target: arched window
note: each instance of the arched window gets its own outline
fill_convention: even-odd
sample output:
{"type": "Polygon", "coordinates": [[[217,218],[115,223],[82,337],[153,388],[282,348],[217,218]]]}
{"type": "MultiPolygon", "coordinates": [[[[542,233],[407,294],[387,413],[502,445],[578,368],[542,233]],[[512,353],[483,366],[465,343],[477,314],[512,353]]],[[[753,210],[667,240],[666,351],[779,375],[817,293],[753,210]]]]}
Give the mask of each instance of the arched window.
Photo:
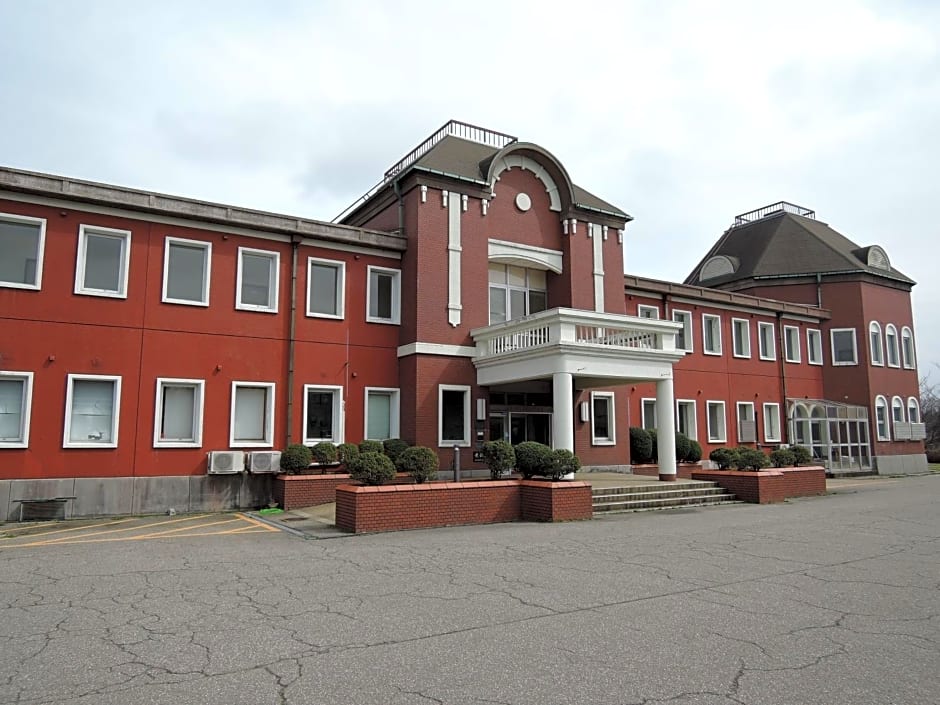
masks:
{"type": "Polygon", "coordinates": [[[892,324],[888,324],[885,329],[885,339],[887,351],[887,365],[893,367],[899,367],[899,357],[898,336],[896,327],[892,324]]]}
{"type": "Polygon", "coordinates": [[[914,397],[909,397],[907,401],[908,413],[908,419],[910,423],[921,423],[919,401],[914,397]]]}
{"type": "Polygon", "coordinates": [[[906,326],[901,330],[901,349],[903,364],[904,368],[911,369],[915,368],[915,356],[912,330],[906,326]]]}
{"type": "Polygon", "coordinates": [[[903,400],[900,397],[896,396],[892,398],[892,419],[894,423],[903,423],[905,419],[905,408],[903,400]]]}
{"type": "Polygon", "coordinates": [[[877,322],[873,320],[870,324],[870,357],[872,365],[884,366],[884,356],[882,334],[881,325],[877,322]]]}
{"type": "Polygon", "coordinates": [[[890,441],[888,418],[888,410],[886,398],[880,395],[875,398],[875,413],[877,437],[879,441],[890,441]]]}

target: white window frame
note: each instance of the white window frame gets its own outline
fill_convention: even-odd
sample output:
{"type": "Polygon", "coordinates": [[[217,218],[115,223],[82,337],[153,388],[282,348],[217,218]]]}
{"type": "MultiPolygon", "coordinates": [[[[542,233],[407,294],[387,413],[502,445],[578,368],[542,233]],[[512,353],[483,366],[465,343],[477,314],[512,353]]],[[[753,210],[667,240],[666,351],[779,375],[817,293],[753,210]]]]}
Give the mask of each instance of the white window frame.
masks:
{"type": "Polygon", "coordinates": [[[901,330],[900,343],[902,364],[905,369],[915,369],[916,365],[916,355],[913,338],[913,333],[910,327],[904,325],[901,330]],[[909,342],[910,353],[908,355],[908,351],[905,341],[909,342]]]}
{"type": "Polygon", "coordinates": [[[129,273],[129,265],[131,250],[132,231],[90,225],[80,224],[79,229],[78,250],[77,255],[74,294],[126,299],[129,273]],[[88,235],[99,235],[122,240],[121,251],[121,261],[119,265],[118,287],[116,291],[102,289],[86,288],[84,283],[87,260],[87,249],[88,235]]]}
{"type": "Polygon", "coordinates": [[[338,445],[345,441],[345,416],[344,387],[340,385],[324,385],[304,384],[303,389],[303,407],[302,430],[303,444],[308,445],[313,445],[320,442],[331,442],[338,445]],[[333,417],[334,421],[331,438],[307,436],[309,406],[309,391],[326,392],[333,393],[333,417]]]}
{"type": "Polygon", "coordinates": [[[63,448],[117,448],[120,417],[121,386],[122,376],[85,374],[67,374],[67,381],[64,432],[63,437],[63,448]],[[73,386],[75,381],[113,382],[113,396],[111,434],[112,442],[104,443],[70,441],[72,414],[73,386]]]}
{"type": "Polygon", "coordinates": [[[822,336],[822,331],[819,329],[806,329],[806,335],[808,364],[822,366],[824,362],[822,336]],[[816,345],[812,344],[815,339],[816,345]]]}
{"type": "Polygon", "coordinates": [[[683,335],[685,343],[685,347],[679,349],[690,353],[694,351],[693,331],[692,314],[690,311],[673,309],[671,313],[672,321],[681,323],[683,327],[683,335]],[[676,320],[678,315],[681,320],[676,320]]]}
{"type": "Polygon", "coordinates": [[[400,325],[401,293],[401,270],[399,269],[370,265],[367,268],[366,315],[366,321],[372,323],[378,323],[392,325],[400,325]],[[379,273],[389,274],[393,276],[391,310],[391,318],[387,319],[378,317],[371,316],[370,312],[371,306],[372,276],[374,272],[379,273]]]}
{"type": "Polygon", "coordinates": [[[656,398],[641,398],[641,404],[640,408],[641,414],[641,427],[645,429],[654,429],[658,428],[657,423],[658,421],[656,413],[656,398]],[[647,406],[651,401],[653,405],[652,420],[652,425],[647,425],[648,420],[646,411],[647,406]]]}
{"type": "Polygon", "coordinates": [[[199,379],[175,378],[168,378],[158,377],[156,381],[156,396],[155,403],[153,448],[202,448],[205,389],[205,380],[199,379]],[[194,387],[193,427],[194,437],[192,441],[178,440],[162,440],[162,428],[164,389],[168,387],[194,387]]]}
{"type": "Polygon", "coordinates": [[[703,352],[705,355],[722,356],[722,351],[721,319],[720,315],[714,314],[702,313],[702,320],[703,352]],[[715,327],[716,335],[715,335],[716,349],[709,350],[707,344],[707,330],[709,326],[709,321],[715,321],[715,327]]]}
{"type": "Polygon", "coordinates": [[[438,384],[438,447],[445,448],[451,448],[455,446],[462,447],[469,447],[471,444],[471,387],[467,385],[438,384]],[[464,393],[464,438],[460,440],[456,440],[450,439],[445,441],[443,438],[443,395],[445,391],[460,391],[464,393]]]}
{"type": "Polygon", "coordinates": [[[239,310],[277,314],[278,311],[279,297],[280,253],[275,251],[244,247],[239,247],[237,256],[236,293],[235,308],[239,310]],[[251,304],[242,302],[243,264],[244,255],[251,255],[271,259],[271,274],[268,281],[269,291],[269,303],[265,305],[251,304]]]}
{"type": "Polygon", "coordinates": [[[642,304],[638,304],[637,309],[637,316],[641,318],[646,318],[656,320],[660,319],[660,310],[658,306],[642,304]]]}
{"type": "Polygon", "coordinates": [[[739,443],[755,443],[759,437],[759,434],[757,428],[757,422],[756,411],[754,402],[747,401],[743,402],[736,402],[736,415],[737,437],[739,443]],[[749,406],[750,410],[751,419],[755,426],[754,441],[744,441],[741,437],[742,433],[741,426],[742,419],[741,412],[741,408],[748,408],[749,406]]]}
{"type": "Polygon", "coordinates": [[[876,436],[878,441],[891,441],[891,413],[889,405],[886,398],[882,395],[877,395],[875,399],[874,406],[875,413],[874,418],[876,430],[876,436]],[[884,432],[882,434],[881,423],[878,417],[879,408],[884,411],[884,432]]]}
{"type": "Polygon", "coordinates": [[[732,351],[733,357],[738,358],[747,359],[751,358],[751,351],[750,328],[749,321],[746,319],[736,318],[732,317],[732,351]],[[737,350],[740,336],[738,331],[741,326],[743,323],[743,352],[739,354],[737,350]]]}
{"type": "Polygon", "coordinates": [[[0,371],[0,380],[17,380],[23,382],[23,391],[20,412],[21,416],[20,427],[20,437],[15,440],[9,439],[0,441],[0,448],[29,448],[29,441],[34,372],[0,371]]]}
{"type": "Polygon", "coordinates": [[[346,263],[344,261],[313,257],[308,257],[307,272],[306,305],[306,317],[341,320],[345,318],[346,263]],[[312,269],[313,265],[320,265],[337,268],[337,273],[336,314],[329,314],[311,311],[311,295],[312,269]]]}
{"type": "Polygon", "coordinates": [[[871,321],[869,325],[869,345],[870,361],[872,366],[885,366],[885,357],[884,340],[881,325],[876,321],[871,321]]]}
{"type": "Polygon", "coordinates": [[[389,429],[390,435],[388,438],[400,438],[400,388],[372,387],[365,387],[364,392],[364,415],[363,438],[369,440],[387,440],[385,439],[376,439],[369,436],[369,405],[370,393],[390,395],[390,412],[389,429]]]}
{"type": "Polygon", "coordinates": [[[799,327],[795,326],[783,325],[783,351],[785,363],[801,363],[801,337],[799,333],[799,327]],[[791,354],[794,351],[787,349],[791,347],[788,343],[791,341],[790,333],[792,333],[793,348],[795,349],[795,355],[791,354]]]}
{"type": "Polygon", "coordinates": [[[776,360],[776,338],[775,325],[771,322],[766,322],[762,321],[758,323],[758,336],[759,358],[761,360],[772,361],[776,360]],[[764,349],[763,342],[762,331],[770,329],[769,339],[769,351],[764,349]]]}
{"type": "Polygon", "coordinates": [[[39,239],[37,249],[37,259],[35,267],[35,284],[28,284],[15,282],[11,282],[0,280],[0,287],[33,290],[41,290],[42,276],[44,257],[44,250],[46,230],[46,219],[6,213],[0,213],[0,220],[39,225],[39,239]]]}
{"type": "Polygon", "coordinates": [[[692,409],[690,427],[686,434],[689,439],[693,440],[697,440],[697,405],[695,399],[676,399],[676,429],[678,432],[679,426],[680,410],[683,406],[692,409]]]}
{"type": "Polygon", "coordinates": [[[908,419],[910,423],[923,423],[919,402],[916,397],[908,397],[907,402],[907,409],[908,419]],[[915,410],[913,414],[911,413],[912,409],[915,410]]]}
{"type": "Polygon", "coordinates": [[[764,439],[766,443],[778,443],[782,442],[782,430],[780,410],[780,404],[775,402],[765,402],[763,405],[763,413],[764,439]],[[776,433],[772,435],[770,432],[775,424],[767,423],[770,418],[775,418],[776,433]]]}
{"type": "Polygon", "coordinates": [[[277,385],[273,382],[244,381],[238,380],[231,383],[230,435],[229,444],[231,448],[268,448],[273,447],[274,432],[275,394],[277,385]],[[239,388],[262,388],[266,390],[266,399],[264,439],[259,442],[241,440],[236,442],[235,435],[236,394],[239,388]]]}
{"type": "Polygon", "coordinates": [[[204,307],[209,307],[210,295],[212,252],[212,243],[208,241],[203,241],[173,236],[167,236],[164,241],[164,259],[162,289],[162,295],[161,302],[166,303],[204,307]],[[169,275],[169,256],[171,248],[175,244],[191,247],[197,247],[205,250],[205,257],[203,289],[203,299],[198,301],[172,298],[167,294],[169,275]]]}
{"type": "Polygon", "coordinates": [[[706,417],[707,435],[708,443],[712,444],[717,443],[727,443],[727,427],[726,404],[723,400],[706,400],[706,417]],[[721,435],[715,434],[711,424],[711,419],[710,408],[713,406],[720,407],[722,423],[721,435]]]}
{"type": "MultiPolygon", "coordinates": [[[[898,396],[892,396],[890,407],[891,409],[891,418],[892,424],[905,423],[906,419],[906,405],[904,400],[898,396]],[[899,410],[900,412],[900,418],[895,412],[899,410]]],[[[895,431],[895,438],[898,434],[895,431]]]]}
{"type": "Polygon", "coordinates": [[[834,328],[830,330],[830,345],[831,361],[833,366],[856,366],[858,363],[858,356],[857,333],[855,328],[834,328]],[[835,360],[835,351],[834,342],[836,333],[851,332],[853,345],[854,359],[848,362],[840,362],[835,360]]]}
{"type": "Polygon", "coordinates": [[[591,410],[591,434],[593,446],[611,446],[616,445],[615,400],[615,393],[608,391],[592,391],[590,396],[591,410]],[[609,437],[600,437],[596,435],[594,409],[595,400],[605,399],[608,407],[608,413],[609,437]]]}
{"type": "Polygon", "coordinates": [[[901,364],[900,349],[900,338],[897,327],[890,323],[885,326],[885,348],[886,366],[893,368],[900,368],[901,364]],[[892,360],[892,352],[893,354],[893,363],[892,360]],[[891,341],[893,338],[893,346],[891,341]]]}

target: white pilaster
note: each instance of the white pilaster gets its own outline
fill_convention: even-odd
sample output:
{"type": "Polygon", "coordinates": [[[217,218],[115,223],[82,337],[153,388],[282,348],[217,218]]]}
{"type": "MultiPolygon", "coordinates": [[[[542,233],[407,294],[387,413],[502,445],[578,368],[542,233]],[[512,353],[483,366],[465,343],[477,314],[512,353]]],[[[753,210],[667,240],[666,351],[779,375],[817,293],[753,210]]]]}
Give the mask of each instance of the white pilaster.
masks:
{"type": "Polygon", "coordinates": [[[451,192],[448,196],[448,274],[448,323],[454,327],[460,325],[462,308],[461,299],[461,228],[462,200],[460,194],[451,192]]]}
{"type": "Polygon", "coordinates": [[[660,480],[673,481],[677,478],[677,469],[675,447],[675,416],[674,385],[672,377],[656,381],[656,403],[657,437],[659,472],[660,480]]]}
{"type": "Polygon", "coordinates": [[[574,452],[574,420],[573,397],[573,377],[571,373],[560,372],[553,374],[553,440],[555,449],[564,449],[574,452]]]}
{"type": "Polygon", "coordinates": [[[604,273],[603,250],[603,241],[601,235],[601,225],[588,224],[588,232],[593,238],[593,271],[595,302],[595,311],[602,312],[605,310],[604,298],[604,273]]]}

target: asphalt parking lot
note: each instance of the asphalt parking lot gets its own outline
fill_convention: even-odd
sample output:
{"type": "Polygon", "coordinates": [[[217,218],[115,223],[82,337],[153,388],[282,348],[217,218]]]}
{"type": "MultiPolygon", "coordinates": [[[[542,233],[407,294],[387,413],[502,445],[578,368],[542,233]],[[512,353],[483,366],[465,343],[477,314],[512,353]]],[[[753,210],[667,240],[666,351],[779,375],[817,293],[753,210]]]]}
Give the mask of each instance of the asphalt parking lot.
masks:
{"type": "Polygon", "coordinates": [[[611,516],[588,522],[548,525],[522,523],[351,537],[340,541],[305,540],[237,515],[157,518],[42,527],[0,539],[0,703],[144,703],[309,704],[645,703],[780,705],[937,705],[940,694],[940,475],[846,485],[838,494],[768,506],[743,505],[611,516]]]}

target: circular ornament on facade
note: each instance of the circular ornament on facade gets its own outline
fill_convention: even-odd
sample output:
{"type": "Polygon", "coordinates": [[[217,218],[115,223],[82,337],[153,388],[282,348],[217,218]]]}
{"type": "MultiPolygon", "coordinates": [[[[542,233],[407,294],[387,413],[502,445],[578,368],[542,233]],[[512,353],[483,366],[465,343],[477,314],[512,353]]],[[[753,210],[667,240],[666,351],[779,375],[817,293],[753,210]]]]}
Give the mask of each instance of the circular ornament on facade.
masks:
{"type": "Polygon", "coordinates": [[[531,207],[531,198],[525,193],[521,192],[516,196],[515,201],[516,206],[520,211],[524,212],[528,211],[531,207]]]}

